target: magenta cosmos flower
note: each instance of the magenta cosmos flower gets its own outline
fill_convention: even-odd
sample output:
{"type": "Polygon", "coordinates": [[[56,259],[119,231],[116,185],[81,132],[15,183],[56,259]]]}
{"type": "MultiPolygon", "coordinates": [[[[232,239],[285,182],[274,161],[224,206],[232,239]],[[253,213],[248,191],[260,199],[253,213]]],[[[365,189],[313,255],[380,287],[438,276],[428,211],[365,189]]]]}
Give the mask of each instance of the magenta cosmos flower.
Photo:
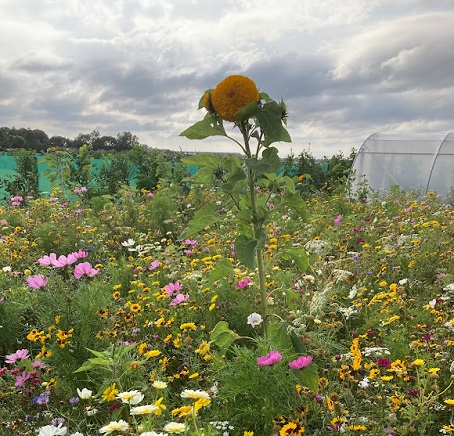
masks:
{"type": "Polygon", "coordinates": [[[260,366],[270,366],[282,360],[282,356],[278,351],[274,350],[273,349],[270,353],[265,356],[259,357],[257,359],[257,364],[260,366]]]}
{"type": "Polygon", "coordinates": [[[81,263],[76,265],[74,269],[74,277],[79,280],[82,276],[87,275],[88,277],[92,277],[100,272],[99,271],[99,270],[92,267],[92,265],[88,262],[83,262],[81,263]]]}
{"type": "Polygon", "coordinates": [[[244,278],[243,280],[237,283],[236,288],[238,289],[242,289],[248,286],[251,282],[248,278],[244,278]]]}
{"type": "Polygon", "coordinates": [[[37,289],[39,289],[45,286],[48,282],[48,278],[46,276],[46,278],[42,275],[34,275],[36,276],[31,276],[27,277],[26,281],[28,285],[32,288],[37,289]]]}
{"type": "Polygon", "coordinates": [[[301,356],[296,359],[292,361],[288,364],[290,368],[295,369],[301,369],[307,366],[311,363],[313,359],[312,356],[301,356]]]}

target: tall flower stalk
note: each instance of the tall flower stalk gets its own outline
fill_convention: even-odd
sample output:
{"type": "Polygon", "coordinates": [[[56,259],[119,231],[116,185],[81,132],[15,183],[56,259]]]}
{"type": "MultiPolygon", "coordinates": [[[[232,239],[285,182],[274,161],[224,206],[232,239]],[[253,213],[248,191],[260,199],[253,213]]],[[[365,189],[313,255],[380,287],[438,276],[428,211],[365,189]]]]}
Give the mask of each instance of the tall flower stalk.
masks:
{"type": "MultiPolygon", "coordinates": [[[[244,154],[243,160],[232,156],[224,157],[214,154],[196,155],[183,159],[185,164],[198,166],[199,170],[195,179],[197,183],[219,183],[221,189],[233,202],[239,233],[235,241],[235,251],[239,260],[248,268],[253,270],[257,267],[262,314],[266,333],[268,324],[267,295],[265,281],[264,245],[267,237],[265,227],[272,220],[272,214],[277,212],[276,206],[291,207],[303,216],[305,215],[305,203],[296,193],[293,179],[276,173],[283,167],[276,148],[270,145],[276,142],[291,142],[290,137],[285,127],[287,115],[285,103],[281,100],[278,104],[265,93],[259,93],[256,84],[246,76],[234,75],[226,78],[213,89],[206,90],[199,102],[199,109],[204,107],[208,112],[203,119],[179,134],[190,139],[202,139],[212,136],[224,136],[237,144],[244,154]],[[227,134],[223,126],[224,121],[233,122],[241,134],[240,140],[227,134]],[[278,191],[284,194],[275,196],[273,200],[274,207],[270,207],[270,198],[278,191]],[[258,194],[258,186],[263,191],[263,195],[258,194]]],[[[208,225],[215,223],[218,219],[214,205],[205,205],[195,216],[184,235],[188,237],[202,230],[208,225]]],[[[291,250],[286,253],[287,258],[295,259],[297,266],[305,267],[305,251],[291,250]]]]}

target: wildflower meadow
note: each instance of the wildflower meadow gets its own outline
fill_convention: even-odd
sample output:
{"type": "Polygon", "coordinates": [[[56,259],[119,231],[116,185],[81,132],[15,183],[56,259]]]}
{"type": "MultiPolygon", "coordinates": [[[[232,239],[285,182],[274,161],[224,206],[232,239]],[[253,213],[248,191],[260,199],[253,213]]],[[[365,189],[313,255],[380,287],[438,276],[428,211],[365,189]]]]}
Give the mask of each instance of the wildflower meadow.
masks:
{"type": "MultiPolygon", "coordinates": [[[[282,173],[277,143],[289,140],[286,105],[259,91],[252,80],[243,76],[230,76],[202,95],[199,106],[204,118],[180,134],[194,141],[216,135],[237,143],[239,155],[199,154],[182,158],[183,163],[199,168],[195,174],[179,180],[161,176],[153,190],[121,184],[111,196],[90,197],[93,181],[64,188],[55,187],[49,195],[15,195],[0,208],[0,435],[49,436],[140,435],[241,436],[342,435],[385,436],[454,434],[454,260],[453,255],[454,209],[440,202],[435,192],[423,197],[395,189],[384,195],[364,190],[359,198],[350,194],[348,180],[340,180],[336,189],[309,191],[307,182],[311,175],[282,173]]],[[[57,180],[55,167],[49,166],[48,176],[57,180]]]]}

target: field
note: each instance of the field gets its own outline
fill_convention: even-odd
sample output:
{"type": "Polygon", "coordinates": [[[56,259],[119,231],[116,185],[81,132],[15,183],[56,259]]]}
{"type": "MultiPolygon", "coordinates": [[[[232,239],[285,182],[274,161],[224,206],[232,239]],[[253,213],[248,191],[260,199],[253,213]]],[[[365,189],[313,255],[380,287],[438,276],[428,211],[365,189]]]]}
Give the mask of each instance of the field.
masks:
{"type": "Polygon", "coordinates": [[[208,184],[177,185],[163,182],[152,192],[125,187],[101,207],[94,207],[80,186],[67,199],[56,189],[47,198],[18,198],[1,207],[0,282],[0,434],[11,435],[179,434],[196,435],[384,435],[436,435],[453,433],[454,262],[453,257],[454,213],[452,207],[440,204],[433,193],[422,199],[398,191],[360,201],[349,198],[341,187],[334,193],[306,197],[306,207],[295,208],[285,201],[286,194],[262,185],[256,189],[258,203],[266,208],[262,245],[248,246],[238,235],[247,234],[230,192],[208,184]],[[257,250],[262,254],[265,292],[262,298],[258,265],[251,261],[257,250]]]}

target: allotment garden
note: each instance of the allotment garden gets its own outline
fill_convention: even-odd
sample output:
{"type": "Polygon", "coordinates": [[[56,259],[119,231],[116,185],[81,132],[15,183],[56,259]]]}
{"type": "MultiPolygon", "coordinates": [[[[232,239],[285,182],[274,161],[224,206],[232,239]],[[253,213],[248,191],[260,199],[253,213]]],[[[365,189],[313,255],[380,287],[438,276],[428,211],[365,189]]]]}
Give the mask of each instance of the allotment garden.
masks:
{"type": "MultiPolygon", "coordinates": [[[[228,84],[205,93],[206,118],[182,133],[190,139],[202,139],[211,133],[226,136],[221,120],[235,122],[242,136],[243,157],[210,154],[185,157],[183,162],[200,168],[196,174],[179,182],[162,177],[153,190],[124,185],[106,199],[91,197],[88,187],[74,184],[70,190],[57,188],[45,196],[13,196],[0,210],[0,434],[90,436],[99,434],[156,436],[169,434],[264,436],[280,435],[434,435],[454,433],[454,311],[454,261],[453,256],[454,212],[451,206],[440,203],[435,192],[423,197],[395,189],[384,196],[369,192],[360,198],[349,196],[348,182],[328,191],[305,192],[308,175],[275,174],[281,163],[271,143],[287,140],[282,121],[285,107],[261,93],[258,107],[242,101],[240,107],[248,106],[246,113],[230,108],[237,117],[232,120],[222,94],[228,84]],[[257,139],[257,152],[251,151],[253,139],[257,139]]],[[[250,86],[241,78],[238,86],[250,86]]]]}

